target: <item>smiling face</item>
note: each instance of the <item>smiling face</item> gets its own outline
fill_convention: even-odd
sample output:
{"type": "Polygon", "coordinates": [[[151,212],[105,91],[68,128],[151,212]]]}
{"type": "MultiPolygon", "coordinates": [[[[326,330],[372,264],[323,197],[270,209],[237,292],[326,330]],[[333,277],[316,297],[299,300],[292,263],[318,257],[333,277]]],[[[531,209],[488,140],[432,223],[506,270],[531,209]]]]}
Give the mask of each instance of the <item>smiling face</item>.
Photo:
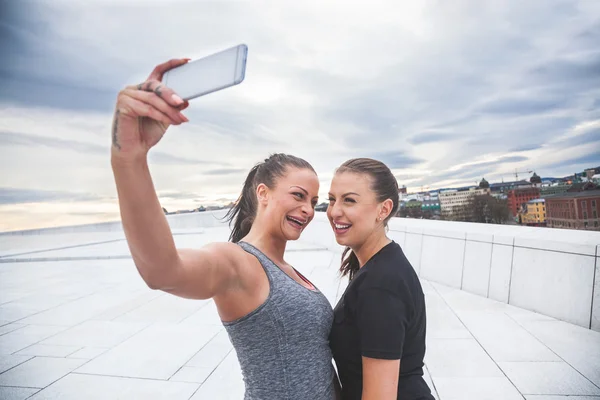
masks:
{"type": "Polygon", "coordinates": [[[281,234],[285,240],[297,240],[304,229],[314,217],[314,208],[318,202],[319,181],[315,173],[309,169],[301,169],[293,167],[288,167],[284,175],[276,179],[274,187],[270,188],[263,184],[259,184],[257,188],[258,201],[261,206],[261,218],[266,221],[276,234],[281,234]]]}
{"type": "Polygon", "coordinates": [[[371,235],[384,227],[383,222],[389,213],[387,202],[392,201],[378,202],[376,192],[372,190],[372,181],[369,175],[350,172],[339,172],[333,178],[329,194],[329,206],[327,210],[327,215],[336,237],[338,244],[355,248],[359,247],[368,240],[371,235]]]}

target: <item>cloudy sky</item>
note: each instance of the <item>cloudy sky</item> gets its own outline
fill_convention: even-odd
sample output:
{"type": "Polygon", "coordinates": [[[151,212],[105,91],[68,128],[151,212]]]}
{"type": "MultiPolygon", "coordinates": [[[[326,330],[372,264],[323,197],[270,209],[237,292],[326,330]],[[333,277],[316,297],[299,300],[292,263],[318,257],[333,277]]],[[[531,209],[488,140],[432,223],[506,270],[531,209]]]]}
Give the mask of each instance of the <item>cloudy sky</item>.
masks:
{"type": "Polygon", "coordinates": [[[250,47],[245,81],[238,86],[194,100],[186,113],[191,123],[172,129],[150,155],[151,169],[162,204],[171,211],[234,200],[250,167],[273,152],[288,152],[308,159],[320,174],[322,198],[326,195],[334,168],[348,158],[367,155],[388,163],[402,184],[414,190],[472,184],[484,177],[491,181],[514,180],[514,171],[534,170],[542,176],[561,176],[600,165],[600,2],[596,0],[475,0],[369,1],[186,1],[15,1],[0,0],[0,231],[82,223],[119,218],[109,155],[111,118],[116,94],[124,85],[142,82],[156,64],[177,57],[198,58],[243,42],[250,47]]]}

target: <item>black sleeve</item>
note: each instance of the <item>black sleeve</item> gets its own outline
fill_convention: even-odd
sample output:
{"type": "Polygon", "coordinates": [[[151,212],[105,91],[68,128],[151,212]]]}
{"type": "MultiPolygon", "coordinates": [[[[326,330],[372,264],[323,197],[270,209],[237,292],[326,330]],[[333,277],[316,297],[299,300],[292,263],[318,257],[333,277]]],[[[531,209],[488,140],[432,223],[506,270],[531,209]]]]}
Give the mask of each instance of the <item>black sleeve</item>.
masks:
{"type": "Polygon", "coordinates": [[[372,287],[359,292],[357,307],[357,322],[360,338],[361,353],[364,357],[393,360],[401,359],[408,321],[408,311],[406,301],[398,294],[383,288],[372,287]]]}

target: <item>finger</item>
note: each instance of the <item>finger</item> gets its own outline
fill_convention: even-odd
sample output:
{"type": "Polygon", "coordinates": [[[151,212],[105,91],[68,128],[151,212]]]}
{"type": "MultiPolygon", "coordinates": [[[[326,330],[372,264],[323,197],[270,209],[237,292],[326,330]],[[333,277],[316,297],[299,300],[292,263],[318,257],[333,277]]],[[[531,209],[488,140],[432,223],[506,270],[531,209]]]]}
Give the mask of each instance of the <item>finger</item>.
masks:
{"type": "Polygon", "coordinates": [[[148,117],[156,121],[158,121],[168,125],[179,125],[181,122],[172,120],[169,116],[163,113],[151,105],[127,95],[125,95],[120,102],[121,104],[120,109],[122,114],[133,114],[133,116],[148,117]]]}
{"type": "Polygon", "coordinates": [[[161,98],[174,107],[179,107],[185,103],[174,91],[163,84],[159,81],[155,80],[150,80],[142,84],[138,85],[138,89],[149,92],[154,92],[157,96],[161,98]]]}
{"type": "Polygon", "coordinates": [[[185,110],[189,106],[189,102],[188,101],[184,101],[184,103],[177,108],[181,111],[185,110]]]}
{"type": "Polygon", "coordinates": [[[189,122],[187,118],[181,113],[177,107],[173,107],[166,102],[166,101],[156,94],[156,91],[149,92],[131,89],[126,89],[125,94],[138,100],[149,104],[160,111],[164,114],[168,115],[171,119],[180,123],[183,122],[189,122]]]}
{"type": "Polygon", "coordinates": [[[169,70],[184,64],[190,61],[187,57],[182,59],[172,59],[164,63],[157,65],[151,73],[148,78],[148,80],[156,80],[161,81],[165,72],[169,70]]]}

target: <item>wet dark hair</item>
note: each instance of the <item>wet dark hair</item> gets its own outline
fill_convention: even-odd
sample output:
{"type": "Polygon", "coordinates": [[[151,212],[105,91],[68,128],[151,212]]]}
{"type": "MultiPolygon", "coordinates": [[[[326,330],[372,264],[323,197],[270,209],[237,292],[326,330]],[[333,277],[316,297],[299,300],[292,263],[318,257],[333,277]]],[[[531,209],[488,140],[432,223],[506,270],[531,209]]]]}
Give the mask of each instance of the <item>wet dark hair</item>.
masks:
{"type": "Polygon", "coordinates": [[[316,173],[311,164],[300,158],[287,154],[277,153],[271,155],[262,162],[255,165],[250,171],[246,179],[241,193],[234,207],[229,210],[224,218],[229,221],[229,225],[232,229],[229,238],[231,242],[237,243],[249,233],[256,216],[257,207],[256,188],[261,182],[270,188],[274,188],[277,178],[284,176],[289,166],[301,169],[308,169],[316,173]]]}
{"type": "MultiPolygon", "coordinates": [[[[371,179],[371,185],[370,189],[375,192],[377,202],[382,202],[388,199],[392,199],[393,205],[392,210],[383,222],[384,226],[387,227],[388,221],[397,214],[399,203],[399,190],[397,180],[389,168],[383,163],[377,160],[366,158],[355,158],[345,162],[336,170],[336,174],[345,172],[349,172],[368,175],[371,179]]],[[[346,247],[342,255],[342,262],[340,268],[340,272],[342,276],[348,275],[350,281],[359,270],[359,262],[357,257],[350,247],[346,247]]]]}

